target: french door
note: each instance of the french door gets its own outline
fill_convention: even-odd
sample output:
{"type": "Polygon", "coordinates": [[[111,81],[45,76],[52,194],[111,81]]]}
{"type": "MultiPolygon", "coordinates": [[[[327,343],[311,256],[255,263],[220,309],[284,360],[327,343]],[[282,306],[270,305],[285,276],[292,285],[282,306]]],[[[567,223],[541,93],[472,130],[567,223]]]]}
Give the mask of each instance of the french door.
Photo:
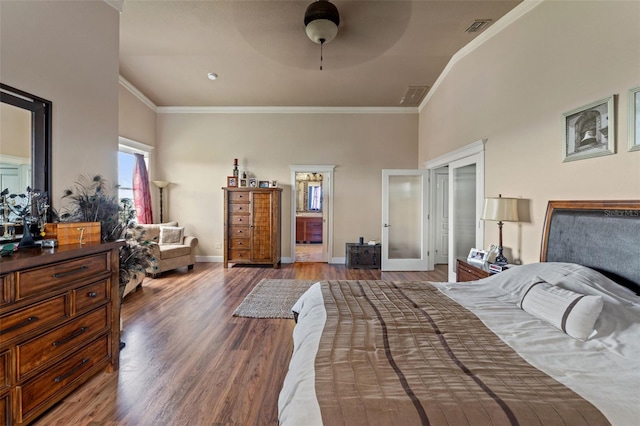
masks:
{"type": "Polygon", "coordinates": [[[423,271],[428,269],[427,217],[428,207],[428,170],[411,170],[382,170],[382,196],[383,200],[382,213],[382,254],[381,265],[382,271],[423,271]]]}

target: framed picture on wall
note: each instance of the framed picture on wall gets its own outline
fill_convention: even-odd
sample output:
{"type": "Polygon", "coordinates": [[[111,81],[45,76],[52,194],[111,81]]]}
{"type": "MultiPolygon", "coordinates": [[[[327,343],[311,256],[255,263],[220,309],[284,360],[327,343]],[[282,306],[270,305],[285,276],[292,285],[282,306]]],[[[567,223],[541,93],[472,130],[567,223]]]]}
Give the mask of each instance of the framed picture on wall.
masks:
{"type": "Polygon", "coordinates": [[[628,95],[629,99],[629,111],[628,115],[629,125],[628,133],[629,143],[629,151],[635,151],[640,150],[640,85],[630,90],[628,95]]]}
{"type": "Polygon", "coordinates": [[[602,99],[563,114],[563,129],[564,137],[562,155],[563,162],[571,161],[613,154],[615,153],[615,136],[614,95],[607,98],[602,99]]]}

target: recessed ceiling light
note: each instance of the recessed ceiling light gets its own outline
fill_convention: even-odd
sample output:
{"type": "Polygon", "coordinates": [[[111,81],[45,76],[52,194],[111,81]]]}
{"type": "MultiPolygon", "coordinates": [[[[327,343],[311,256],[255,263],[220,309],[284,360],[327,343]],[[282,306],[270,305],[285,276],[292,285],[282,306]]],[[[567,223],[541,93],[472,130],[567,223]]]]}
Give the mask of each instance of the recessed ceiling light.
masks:
{"type": "Polygon", "coordinates": [[[209,72],[208,75],[207,75],[210,80],[215,80],[219,77],[218,76],[217,74],[213,72],[209,72]]]}

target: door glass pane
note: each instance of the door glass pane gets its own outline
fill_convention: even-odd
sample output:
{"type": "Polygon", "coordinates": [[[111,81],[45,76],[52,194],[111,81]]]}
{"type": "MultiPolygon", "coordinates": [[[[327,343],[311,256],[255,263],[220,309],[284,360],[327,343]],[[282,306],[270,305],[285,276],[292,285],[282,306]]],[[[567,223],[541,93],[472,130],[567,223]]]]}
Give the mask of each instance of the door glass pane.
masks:
{"type": "Polygon", "coordinates": [[[421,259],[421,216],[422,194],[422,176],[389,176],[389,205],[388,254],[388,259],[421,259]]]}
{"type": "Polygon", "coordinates": [[[454,195],[454,204],[455,208],[453,214],[455,234],[455,257],[467,258],[470,249],[475,247],[476,235],[476,164],[471,164],[466,166],[453,169],[453,182],[455,190],[454,195]]]}

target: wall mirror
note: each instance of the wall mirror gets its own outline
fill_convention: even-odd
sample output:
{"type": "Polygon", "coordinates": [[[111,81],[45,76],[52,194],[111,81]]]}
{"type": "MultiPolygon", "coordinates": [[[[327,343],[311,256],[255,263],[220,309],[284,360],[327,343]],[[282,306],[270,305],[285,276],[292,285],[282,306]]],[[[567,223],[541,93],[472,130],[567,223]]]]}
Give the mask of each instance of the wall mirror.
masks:
{"type": "Polygon", "coordinates": [[[52,132],[52,103],[46,100],[7,85],[0,83],[0,190],[8,188],[11,193],[23,193],[28,186],[35,189],[48,192],[50,198],[52,169],[51,164],[52,132]]]}
{"type": "Polygon", "coordinates": [[[295,176],[296,182],[296,213],[322,213],[322,191],[323,175],[320,173],[303,173],[297,172],[295,176]]]}

